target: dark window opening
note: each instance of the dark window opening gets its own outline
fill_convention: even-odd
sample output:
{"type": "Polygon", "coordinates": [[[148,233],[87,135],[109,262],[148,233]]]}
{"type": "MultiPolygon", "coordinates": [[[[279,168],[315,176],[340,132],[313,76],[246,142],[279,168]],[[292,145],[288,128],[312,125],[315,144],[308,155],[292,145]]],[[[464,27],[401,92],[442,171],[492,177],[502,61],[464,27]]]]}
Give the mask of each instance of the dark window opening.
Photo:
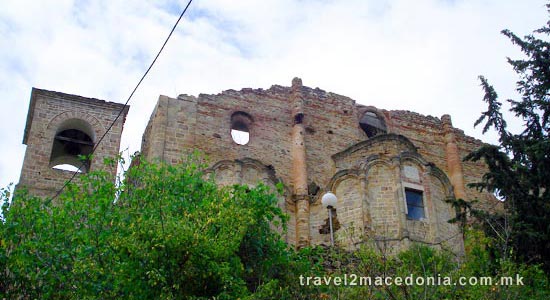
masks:
{"type": "Polygon", "coordinates": [[[387,132],[386,126],[383,120],[375,112],[367,111],[360,120],[360,126],[365,133],[366,133],[369,138],[379,134],[383,134],[387,132]]]}
{"type": "Polygon", "coordinates": [[[299,113],[294,116],[294,124],[302,124],[303,122],[304,115],[303,113],[299,113]]]}
{"type": "Polygon", "coordinates": [[[405,189],[405,193],[407,206],[407,218],[413,220],[419,220],[425,218],[424,210],[423,195],[422,191],[420,191],[409,189],[405,189]]]}
{"type": "Polygon", "coordinates": [[[318,193],[320,191],[320,187],[313,181],[308,184],[308,195],[311,197],[315,197],[318,193]]]}

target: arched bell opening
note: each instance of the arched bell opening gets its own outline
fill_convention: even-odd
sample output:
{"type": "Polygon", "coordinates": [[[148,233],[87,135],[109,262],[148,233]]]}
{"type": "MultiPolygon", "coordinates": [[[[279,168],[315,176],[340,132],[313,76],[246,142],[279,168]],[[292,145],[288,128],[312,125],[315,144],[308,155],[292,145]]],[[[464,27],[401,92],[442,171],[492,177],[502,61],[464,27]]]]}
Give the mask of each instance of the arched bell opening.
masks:
{"type": "Polygon", "coordinates": [[[50,167],[61,170],[84,172],[84,173],[89,171],[91,162],[90,157],[93,151],[94,145],[94,136],[92,128],[87,122],[79,119],[70,119],[62,123],[57,130],[53,141],[52,150],[50,158],[50,167]]]}

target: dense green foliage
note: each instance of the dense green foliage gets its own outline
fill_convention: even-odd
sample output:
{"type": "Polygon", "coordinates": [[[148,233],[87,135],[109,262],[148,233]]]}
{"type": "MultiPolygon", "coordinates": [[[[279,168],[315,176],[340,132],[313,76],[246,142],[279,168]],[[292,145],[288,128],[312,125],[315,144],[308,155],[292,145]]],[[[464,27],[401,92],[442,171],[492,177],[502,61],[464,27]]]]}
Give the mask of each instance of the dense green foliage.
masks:
{"type": "Polygon", "coordinates": [[[233,299],[246,295],[253,289],[281,273],[280,263],[288,264],[288,249],[278,234],[270,231],[270,224],[285,222],[286,218],[275,204],[277,199],[266,186],[260,185],[254,189],[241,186],[218,188],[212,180],[205,180],[199,164],[193,162],[176,166],[141,162],[125,174],[131,184],[123,184],[117,187],[109,174],[99,171],[81,176],[81,185],[71,185],[53,202],[23,194],[17,196],[9,206],[4,196],[4,223],[1,228],[0,262],[2,266],[2,293],[12,300],[22,295],[30,299],[123,299],[189,299],[215,297],[219,299],[233,299]]]}
{"type": "Polygon", "coordinates": [[[466,159],[475,161],[482,160],[486,162],[489,170],[484,176],[482,182],[473,185],[478,188],[496,192],[504,200],[505,211],[498,214],[478,212],[481,222],[486,225],[488,234],[497,237],[499,257],[506,258],[512,253],[511,257],[527,263],[542,263],[546,271],[550,272],[550,191],[550,43],[547,38],[550,33],[550,20],[544,27],[535,31],[533,35],[527,35],[522,39],[507,29],[501,32],[525,53],[526,59],[507,60],[518,75],[517,90],[522,98],[518,100],[507,100],[515,116],[523,121],[524,126],[521,132],[513,133],[508,130],[507,123],[501,112],[502,103],[498,101],[497,93],[484,77],[479,77],[485,93],[484,101],[488,103],[488,110],[481,115],[475,125],[484,122],[484,133],[491,128],[495,129],[499,137],[499,145],[486,145],[469,155],[466,159]]]}
{"type": "Polygon", "coordinates": [[[387,255],[368,242],[357,251],[349,252],[340,248],[311,247],[296,251],[289,248],[272,228],[278,224],[283,227],[287,218],[276,205],[277,197],[264,185],[253,188],[238,185],[221,188],[205,178],[201,165],[192,159],[189,163],[175,166],[142,162],[133,166],[126,174],[126,182],[117,187],[106,173],[94,172],[81,176],[80,185],[71,185],[53,202],[23,194],[18,195],[9,205],[7,190],[2,193],[4,222],[0,222],[0,299],[298,299],[544,299],[550,297],[550,288],[544,273],[536,266],[527,266],[503,260],[495,263],[488,250],[495,240],[477,231],[467,232],[466,255],[461,262],[447,252],[416,245],[397,255],[387,255]],[[517,273],[523,277],[523,285],[502,286],[488,285],[391,285],[374,283],[375,278],[419,276],[448,277],[455,281],[461,276],[489,276],[495,280],[503,276],[515,277],[517,273]],[[307,277],[332,278],[352,275],[372,277],[372,285],[357,286],[307,283],[307,277]]]}

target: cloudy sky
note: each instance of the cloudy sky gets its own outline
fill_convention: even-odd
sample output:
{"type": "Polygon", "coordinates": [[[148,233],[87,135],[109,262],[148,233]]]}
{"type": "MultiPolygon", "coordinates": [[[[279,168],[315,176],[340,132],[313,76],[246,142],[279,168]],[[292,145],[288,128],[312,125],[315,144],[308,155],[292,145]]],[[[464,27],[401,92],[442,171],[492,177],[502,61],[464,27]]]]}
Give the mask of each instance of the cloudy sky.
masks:
{"type": "MultiPolygon", "coordinates": [[[[160,94],[175,97],[180,94],[218,93],[226,89],[267,88],[274,84],[289,86],[293,77],[301,77],[304,84],[351,97],[360,103],[387,109],[404,109],[438,117],[446,113],[451,114],[454,124],[468,134],[492,142],[495,135],[481,136],[481,129],[473,129],[473,122],[485,108],[477,76],[483,74],[492,82],[502,98],[514,97],[515,74],[506,63],[506,57],[520,57],[521,53],[499,31],[507,28],[522,36],[543,25],[549,17],[542,0],[232,0],[195,0],[155,66],[130,103],[131,107],[125,126],[121,148],[132,153],[140,148],[140,141],[145,125],[160,94]]],[[[123,103],[154,57],[187,1],[165,0],[134,1],[128,0],[0,0],[0,141],[0,188],[18,180],[25,149],[22,140],[31,89],[35,87],[123,103]]]]}

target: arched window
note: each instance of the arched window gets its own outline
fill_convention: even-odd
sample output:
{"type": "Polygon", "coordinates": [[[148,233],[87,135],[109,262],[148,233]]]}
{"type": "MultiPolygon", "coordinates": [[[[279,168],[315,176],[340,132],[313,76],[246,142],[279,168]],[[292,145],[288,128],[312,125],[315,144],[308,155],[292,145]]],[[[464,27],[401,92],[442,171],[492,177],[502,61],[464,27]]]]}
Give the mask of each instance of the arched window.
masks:
{"type": "Polygon", "coordinates": [[[387,132],[386,126],[384,120],[373,111],[366,111],[363,115],[359,122],[362,129],[367,135],[369,138],[379,134],[383,134],[387,132]]]}
{"type": "Polygon", "coordinates": [[[94,137],[92,127],[86,122],[79,119],[70,119],[65,121],[61,124],[56,132],[53,143],[50,159],[50,167],[57,169],[71,171],[88,172],[90,165],[90,160],[88,156],[91,154],[94,147],[94,137]]]}
{"type": "Polygon", "coordinates": [[[249,142],[250,138],[250,127],[253,121],[251,116],[244,112],[238,112],[232,113],[231,120],[231,135],[234,142],[240,145],[245,145],[249,142]]]}

